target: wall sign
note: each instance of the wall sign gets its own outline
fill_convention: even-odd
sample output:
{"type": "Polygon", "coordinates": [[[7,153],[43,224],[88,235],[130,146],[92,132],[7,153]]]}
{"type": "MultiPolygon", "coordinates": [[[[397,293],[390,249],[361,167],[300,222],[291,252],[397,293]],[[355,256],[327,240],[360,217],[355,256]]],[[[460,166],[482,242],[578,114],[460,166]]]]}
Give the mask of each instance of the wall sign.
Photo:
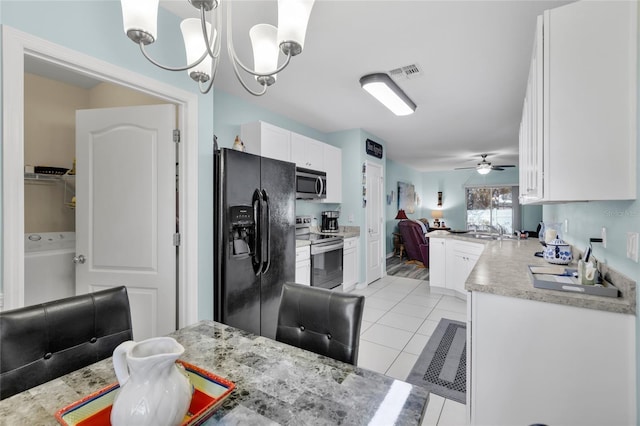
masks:
{"type": "Polygon", "coordinates": [[[375,157],[381,159],[383,155],[383,149],[382,145],[367,138],[366,143],[366,152],[367,154],[375,157]]]}

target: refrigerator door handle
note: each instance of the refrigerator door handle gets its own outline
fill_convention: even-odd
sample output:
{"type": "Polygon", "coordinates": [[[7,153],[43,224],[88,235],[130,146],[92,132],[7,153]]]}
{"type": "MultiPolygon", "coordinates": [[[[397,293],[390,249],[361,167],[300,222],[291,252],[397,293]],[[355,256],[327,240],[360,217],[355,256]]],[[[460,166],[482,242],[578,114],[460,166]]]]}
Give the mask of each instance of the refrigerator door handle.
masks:
{"type": "Polygon", "coordinates": [[[270,237],[271,231],[270,208],[270,203],[268,193],[263,188],[262,192],[263,200],[265,208],[262,212],[266,223],[266,235],[261,235],[261,239],[264,237],[266,244],[266,252],[263,258],[263,263],[262,274],[266,274],[270,267],[271,261],[271,256],[270,237]]]}
{"type": "Polygon", "coordinates": [[[252,203],[253,205],[254,227],[255,248],[252,259],[252,263],[255,275],[260,276],[262,269],[262,240],[261,236],[262,228],[261,220],[262,216],[262,205],[263,201],[262,197],[262,193],[257,187],[254,191],[252,203]]]}

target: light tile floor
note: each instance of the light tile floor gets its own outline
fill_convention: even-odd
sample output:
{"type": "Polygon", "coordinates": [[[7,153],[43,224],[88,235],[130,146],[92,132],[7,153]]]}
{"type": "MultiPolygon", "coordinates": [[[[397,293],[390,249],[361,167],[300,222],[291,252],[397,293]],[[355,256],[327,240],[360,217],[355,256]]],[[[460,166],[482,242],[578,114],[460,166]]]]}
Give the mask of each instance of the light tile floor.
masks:
{"type": "MultiPolygon", "coordinates": [[[[466,302],[457,298],[441,294],[430,288],[428,281],[424,281],[400,277],[387,276],[372,283],[365,290],[354,289],[352,293],[362,294],[366,297],[362,324],[358,362],[358,366],[382,373],[400,380],[405,380],[441,318],[466,321],[466,302]]],[[[466,405],[431,393],[422,426],[458,426],[466,424],[466,405]]]]}

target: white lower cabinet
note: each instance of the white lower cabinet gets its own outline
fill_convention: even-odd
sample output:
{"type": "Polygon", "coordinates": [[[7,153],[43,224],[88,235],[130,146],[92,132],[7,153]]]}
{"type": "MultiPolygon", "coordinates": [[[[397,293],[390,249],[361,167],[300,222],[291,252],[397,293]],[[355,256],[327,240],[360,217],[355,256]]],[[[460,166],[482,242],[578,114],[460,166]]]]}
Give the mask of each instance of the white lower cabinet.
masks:
{"type": "Polygon", "coordinates": [[[310,246],[306,245],[307,246],[296,247],[296,263],[295,280],[297,284],[311,285],[311,271],[310,250],[310,246]]]}
{"type": "Polygon", "coordinates": [[[468,277],[484,249],[484,244],[480,243],[475,243],[445,238],[436,238],[430,237],[429,242],[429,262],[430,286],[444,288],[456,293],[459,297],[465,297],[466,293],[465,287],[465,283],[468,277]]]}
{"type": "Polygon", "coordinates": [[[344,239],[343,260],[343,289],[348,290],[355,286],[358,282],[359,271],[358,264],[359,255],[358,250],[359,246],[358,237],[344,239]]]}
{"type": "Polygon", "coordinates": [[[472,243],[468,242],[453,240],[449,240],[453,247],[451,251],[453,256],[453,263],[448,270],[451,271],[450,280],[447,281],[448,287],[462,294],[465,294],[465,283],[467,279],[478,260],[484,248],[483,244],[472,243]]]}
{"type": "Polygon", "coordinates": [[[429,272],[430,286],[439,287],[446,287],[446,239],[430,237],[429,240],[429,272]]]}
{"type": "Polygon", "coordinates": [[[471,361],[468,379],[469,405],[471,425],[629,425],[636,424],[636,377],[635,316],[476,292],[470,292],[468,323],[470,331],[467,359],[471,361]]]}

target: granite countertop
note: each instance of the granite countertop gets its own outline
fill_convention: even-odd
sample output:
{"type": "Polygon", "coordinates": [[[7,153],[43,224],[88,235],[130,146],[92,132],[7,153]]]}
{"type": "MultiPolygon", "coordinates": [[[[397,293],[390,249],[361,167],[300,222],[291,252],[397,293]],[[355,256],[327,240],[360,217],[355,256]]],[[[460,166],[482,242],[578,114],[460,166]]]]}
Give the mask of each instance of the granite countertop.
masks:
{"type": "Polygon", "coordinates": [[[346,238],[359,237],[360,235],[360,227],[356,226],[339,226],[338,232],[322,232],[317,228],[311,228],[311,232],[320,234],[341,236],[346,239],[346,238]]]}
{"type": "MultiPolygon", "coordinates": [[[[418,425],[430,396],[427,390],[390,377],[328,358],[212,321],[202,321],[169,334],[185,347],[185,353],[179,358],[236,383],[236,388],[204,425],[222,424],[299,425],[305,424],[346,425],[388,424],[405,425],[418,425]]],[[[10,425],[57,425],[54,412],[115,382],[116,378],[110,358],[0,401],[0,423],[10,425]]]]}
{"type": "MultiPolygon", "coordinates": [[[[447,238],[483,244],[485,248],[474,268],[467,279],[465,287],[468,291],[476,291],[511,297],[612,312],[636,315],[636,283],[601,262],[599,266],[606,281],[612,283],[620,290],[621,296],[617,298],[590,295],[537,288],[533,287],[533,279],[529,272],[528,265],[549,266],[550,264],[542,258],[534,256],[535,252],[541,251],[542,247],[537,239],[533,238],[522,240],[488,240],[478,239],[460,234],[453,234],[443,231],[436,231],[426,234],[431,237],[447,238]]],[[[577,264],[574,262],[566,267],[577,268],[577,264]]]]}

